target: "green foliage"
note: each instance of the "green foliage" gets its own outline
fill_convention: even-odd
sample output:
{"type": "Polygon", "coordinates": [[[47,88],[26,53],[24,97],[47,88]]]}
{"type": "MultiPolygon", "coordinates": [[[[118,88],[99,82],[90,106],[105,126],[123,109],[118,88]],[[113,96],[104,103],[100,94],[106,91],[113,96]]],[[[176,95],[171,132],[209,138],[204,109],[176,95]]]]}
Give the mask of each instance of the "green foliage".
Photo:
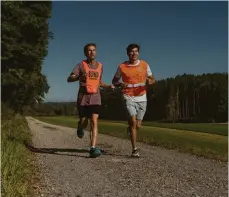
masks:
{"type": "Polygon", "coordinates": [[[31,152],[24,147],[24,142],[31,142],[31,137],[28,126],[26,120],[22,117],[18,115],[12,115],[15,113],[5,107],[2,109],[2,113],[1,142],[1,156],[2,160],[1,162],[2,184],[2,196],[7,197],[19,196],[18,197],[28,196],[31,176],[33,169],[32,161],[33,157],[31,152]]]}
{"type": "Polygon", "coordinates": [[[48,40],[53,37],[52,33],[48,31],[49,27],[48,20],[51,16],[51,1],[40,2],[22,1],[1,1],[2,9],[2,22],[1,26],[2,30],[2,71],[1,75],[2,91],[2,101],[11,105],[12,108],[19,112],[20,112],[24,106],[31,105],[37,102],[41,102],[44,98],[44,94],[48,92],[49,88],[47,81],[46,76],[41,73],[41,67],[48,52],[48,40]]]}
{"type": "Polygon", "coordinates": [[[46,103],[43,103],[34,105],[34,106],[29,109],[25,110],[25,112],[24,113],[28,115],[41,116],[50,116],[59,115],[76,116],[77,112],[77,109],[76,102],[61,102],[59,103],[50,102],[46,103]]]}
{"type": "Polygon", "coordinates": [[[2,1],[1,4],[2,13],[1,18],[1,32],[2,37],[1,44],[2,48],[1,65],[1,74],[2,128],[1,137],[2,141],[1,145],[2,169],[2,195],[7,197],[18,196],[28,196],[28,188],[31,183],[32,165],[32,154],[24,147],[24,142],[31,140],[26,120],[22,117],[15,114],[22,113],[25,108],[43,101],[44,94],[48,92],[49,88],[46,77],[41,72],[43,61],[48,52],[48,42],[53,36],[49,29],[48,19],[51,17],[51,1],[40,2],[38,1],[2,1]]]}
{"type": "MultiPolygon", "coordinates": [[[[157,81],[156,85],[148,86],[147,89],[148,105],[144,120],[153,121],[184,122],[226,122],[228,119],[228,73],[212,73],[214,74],[190,75],[185,74],[180,76],[179,75],[174,78],[169,78],[157,81]]],[[[125,102],[122,96],[120,88],[113,91],[110,89],[101,90],[102,104],[100,118],[110,120],[127,120],[127,113],[125,107],[125,102]]],[[[76,107],[76,102],[61,103],[46,103],[38,105],[32,109],[31,115],[42,115],[46,116],[57,115],[57,116],[61,115],[68,116],[77,114],[76,107]]]]}
{"type": "Polygon", "coordinates": [[[220,122],[224,122],[228,120],[228,115],[227,113],[228,109],[227,105],[228,105],[228,73],[212,73],[214,74],[190,75],[185,74],[180,76],[179,75],[174,78],[170,78],[163,80],[158,81],[155,85],[148,89],[148,106],[145,118],[145,120],[161,120],[175,122],[212,122],[216,121],[220,122]]]}

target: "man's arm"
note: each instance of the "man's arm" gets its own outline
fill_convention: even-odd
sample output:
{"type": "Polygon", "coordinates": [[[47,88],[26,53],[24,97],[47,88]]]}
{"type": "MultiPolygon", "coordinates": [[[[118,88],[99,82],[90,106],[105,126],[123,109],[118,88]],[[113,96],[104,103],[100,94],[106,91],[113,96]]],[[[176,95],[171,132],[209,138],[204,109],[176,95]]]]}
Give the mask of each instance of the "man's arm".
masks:
{"type": "Polygon", "coordinates": [[[113,88],[113,86],[111,85],[107,85],[102,81],[103,71],[103,66],[101,72],[101,73],[99,86],[103,88],[113,88]]]}
{"type": "Polygon", "coordinates": [[[112,84],[114,85],[119,84],[120,77],[119,79],[118,77],[114,76],[112,80],[112,84]]]}
{"type": "Polygon", "coordinates": [[[148,85],[152,85],[152,84],[156,83],[156,80],[152,73],[150,68],[148,64],[147,67],[147,77],[146,81],[148,85]]]}
{"type": "Polygon", "coordinates": [[[120,67],[118,67],[116,72],[112,80],[112,84],[117,87],[122,89],[123,88],[127,87],[127,84],[123,83],[125,82],[120,82],[120,80],[122,77],[120,69],[120,67]]]}
{"type": "Polygon", "coordinates": [[[100,81],[100,87],[105,88],[112,87],[110,85],[106,85],[103,81],[100,81]]]}
{"type": "Polygon", "coordinates": [[[120,68],[118,67],[114,76],[112,80],[112,84],[114,85],[118,84],[121,77],[120,68]]]}
{"type": "Polygon", "coordinates": [[[151,85],[156,83],[156,80],[153,75],[151,75],[147,77],[147,82],[150,86],[151,85]]]}
{"type": "Polygon", "coordinates": [[[72,72],[67,79],[67,82],[74,82],[79,80],[79,77],[78,77],[72,72]]]}
{"type": "Polygon", "coordinates": [[[67,82],[74,82],[79,80],[80,66],[80,64],[78,64],[74,67],[73,71],[72,71],[67,79],[67,82]]]}

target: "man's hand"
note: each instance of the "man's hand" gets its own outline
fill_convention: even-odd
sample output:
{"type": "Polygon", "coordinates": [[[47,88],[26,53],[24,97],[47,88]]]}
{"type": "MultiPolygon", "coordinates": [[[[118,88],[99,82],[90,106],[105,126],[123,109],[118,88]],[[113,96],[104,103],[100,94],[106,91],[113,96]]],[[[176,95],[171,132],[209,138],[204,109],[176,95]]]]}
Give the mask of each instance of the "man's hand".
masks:
{"type": "Polygon", "coordinates": [[[105,88],[109,88],[114,89],[115,88],[112,84],[110,85],[106,85],[104,82],[100,81],[100,87],[105,88]]]}
{"type": "Polygon", "coordinates": [[[115,89],[115,87],[112,83],[111,85],[106,85],[105,88],[108,88],[115,89]]]}
{"type": "Polygon", "coordinates": [[[100,87],[105,88],[109,88],[109,85],[107,85],[102,81],[100,81],[100,87]]]}
{"type": "Polygon", "coordinates": [[[78,78],[74,73],[71,73],[69,77],[67,78],[67,82],[74,82],[79,80],[79,76],[78,78]]]}
{"type": "Polygon", "coordinates": [[[127,84],[123,83],[118,83],[113,85],[118,88],[123,88],[127,87],[127,84]]]}
{"type": "Polygon", "coordinates": [[[114,91],[116,87],[112,84],[110,85],[108,85],[107,88],[109,88],[113,91],[114,91]]]}
{"type": "Polygon", "coordinates": [[[151,85],[155,83],[156,83],[156,82],[155,78],[151,75],[152,76],[147,77],[146,83],[147,85],[151,85]]]}

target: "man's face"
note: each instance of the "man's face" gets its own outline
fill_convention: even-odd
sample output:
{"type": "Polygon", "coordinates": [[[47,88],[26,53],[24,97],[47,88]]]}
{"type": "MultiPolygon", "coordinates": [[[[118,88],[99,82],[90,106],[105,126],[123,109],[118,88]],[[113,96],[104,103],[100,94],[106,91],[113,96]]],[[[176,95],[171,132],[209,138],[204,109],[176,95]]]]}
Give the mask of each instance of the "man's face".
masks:
{"type": "Polygon", "coordinates": [[[96,58],[96,48],[93,46],[89,46],[87,49],[86,56],[88,59],[93,60],[96,58]]]}
{"type": "Polygon", "coordinates": [[[139,55],[138,48],[133,48],[129,53],[128,55],[130,60],[134,61],[137,60],[138,60],[139,55]]]}

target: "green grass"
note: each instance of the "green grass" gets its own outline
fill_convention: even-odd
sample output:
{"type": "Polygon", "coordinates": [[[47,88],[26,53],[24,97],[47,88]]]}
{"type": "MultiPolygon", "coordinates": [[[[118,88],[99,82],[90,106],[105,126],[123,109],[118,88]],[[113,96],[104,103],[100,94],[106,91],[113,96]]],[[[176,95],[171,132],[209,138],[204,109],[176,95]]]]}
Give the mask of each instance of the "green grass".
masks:
{"type": "Polygon", "coordinates": [[[21,197],[28,196],[30,192],[31,179],[31,175],[33,172],[33,167],[32,163],[33,157],[32,153],[26,149],[24,145],[24,141],[31,141],[31,135],[28,130],[28,126],[26,121],[24,117],[18,116],[13,116],[5,118],[3,113],[2,117],[1,140],[1,159],[2,159],[1,163],[2,183],[1,188],[2,192],[2,196],[7,197],[21,197]]]}
{"type": "MultiPolygon", "coordinates": [[[[165,128],[174,129],[191,131],[208,133],[215,134],[219,135],[228,136],[228,126],[227,122],[226,124],[212,123],[214,124],[206,123],[161,123],[155,122],[143,121],[143,125],[146,126],[157,127],[161,128],[165,128]]],[[[127,124],[126,121],[115,121],[103,120],[103,122],[107,122],[122,123],[127,124]]],[[[68,118],[73,118],[71,117],[70,117],[68,118]]]]}
{"type": "Polygon", "coordinates": [[[144,122],[144,125],[148,126],[164,128],[170,128],[183,130],[187,130],[192,131],[209,133],[221,135],[226,136],[228,136],[228,124],[221,124],[199,123],[166,123],[148,122],[144,122]]]}
{"type": "MultiPolygon", "coordinates": [[[[146,143],[152,145],[160,146],[171,149],[177,149],[182,152],[186,152],[200,156],[216,159],[223,161],[228,161],[228,141],[227,136],[214,134],[210,133],[209,130],[204,131],[204,127],[208,129],[207,124],[201,128],[202,132],[190,131],[186,128],[185,130],[180,128],[184,128],[185,124],[182,124],[182,127],[176,126],[176,123],[170,124],[177,128],[176,129],[166,128],[162,128],[164,124],[157,123],[157,127],[149,126],[143,126],[138,133],[138,141],[146,143]]],[[[117,137],[127,139],[126,130],[126,125],[122,122],[118,123],[106,121],[99,121],[99,133],[101,133],[117,137]]],[[[77,127],[77,118],[73,117],[36,117],[42,121],[58,125],[61,125],[70,127],[75,128],[77,127]]],[[[198,129],[198,124],[193,124],[195,125],[188,124],[188,128],[191,126],[198,129]]],[[[216,130],[217,126],[221,127],[221,125],[215,125],[216,130]]],[[[168,127],[168,125],[165,126],[168,127]]]]}
{"type": "MultiPolygon", "coordinates": [[[[214,123],[216,124],[206,123],[161,123],[155,122],[143,121],[143,126],[147,126],[172,129],[177,129],[179,130],[200,132],[214,134],[225,136],[228,136],[228,124],[220,124],[214,123]]],[[[45,119],[52,121],[56,121],[56,123],[60,122],[64,124],[64,123],[71,124],[76,121],[77,118],[76,117],[68,116],[57,116],[53,117],[45,117],[45,119]]],[[[122,123],[126,125],[127,125],[127,122],[125,121],[118,121],[104,120],[100,120],[100,122],[106,123],[122,123]]],[[[37,117],[42,119],[44,117],[37,117]]]]}

